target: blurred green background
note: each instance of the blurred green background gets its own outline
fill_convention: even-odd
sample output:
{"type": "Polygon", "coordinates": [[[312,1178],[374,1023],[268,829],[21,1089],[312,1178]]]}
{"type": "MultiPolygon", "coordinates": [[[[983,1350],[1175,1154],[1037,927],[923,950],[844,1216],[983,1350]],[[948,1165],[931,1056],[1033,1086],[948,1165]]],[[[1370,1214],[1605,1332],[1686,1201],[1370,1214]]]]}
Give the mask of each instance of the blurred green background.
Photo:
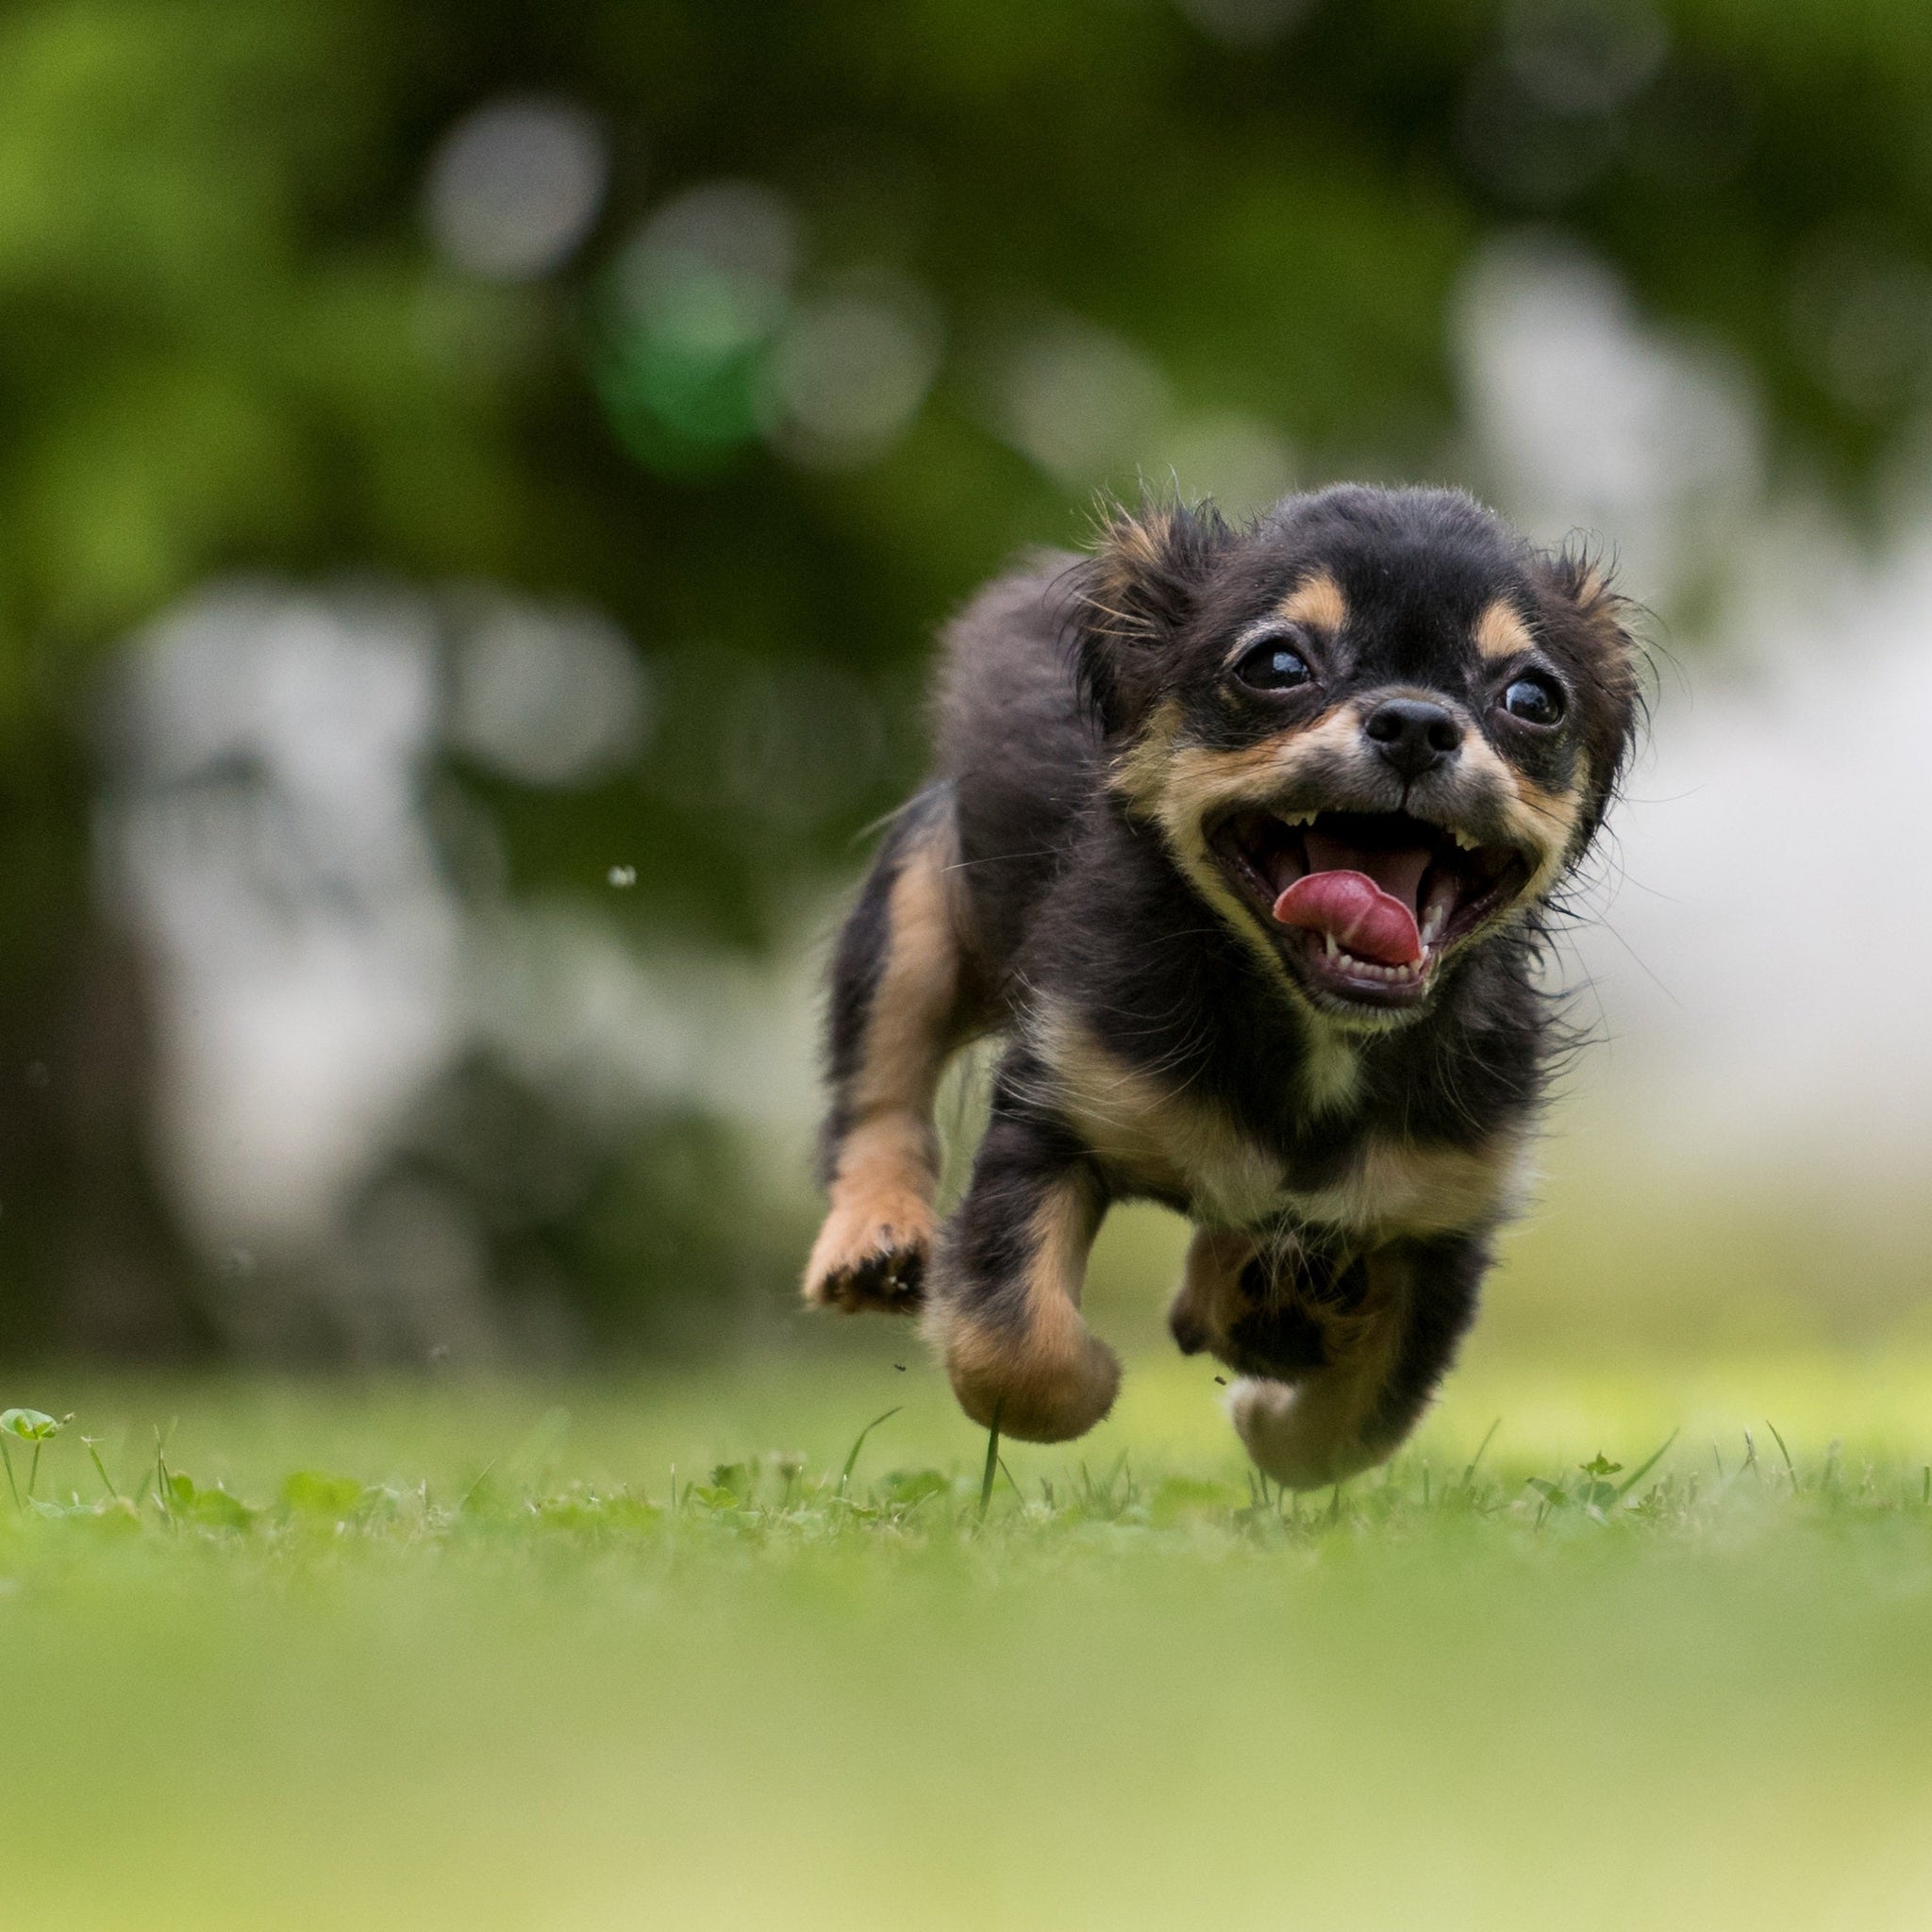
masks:
{"type": "MultiPolygon", "coordinates": [[[[1921,1301],[1928,1043],[1915,1016],[1914,717],[1932,602],[1922,488],[1932,388],[1932,11],[1899,0],[907,0],[827,5],[14,0],[0,36],[0,1343],[10,1355],[560,1366],[630,1351],[668,1359],[803,1333],[790,1295],[813,1211],[808,1167],[815,964],[874,823],[919,775],[921,675],[934,623],[1018,546],[1081,541],[1096,490],[1174,481],[1241,509],[1340,475],[1467,482],[1550,539],[1581,525],[1613,547],[1662,644],[1657,747],[1598,881],[1602,924],[1562,962],[1606,1047],[1568,1082],[1541,1215],[1498,1286],[1495,1332],[1552,1347],[1893,1336],[1921,1301]]],[[[1175,1228],[1144,1215],[1108,1246],[1102,1271],[1150,1305],[1173,1259],[1175,1228]]]]}
{"type": "MultiPolygon", "coordinates": [[[[1174,1924],[1893,1928],[1925,1923],[1932,1096],[1932,10],[1920,0],[704,0],[10,1],[0,21],[0,1330],[14,1410],[0,1519],[0,1920],[91,1927],[1174,1924]],[[982,1502],[984,1446],[907,1327],[805,1318],[818,972],[874,825],[922,773],[921,683],[935,624],[1019,547],[1082,541],[1098,490],[1212,492],[1236,512],[1341,476],[1464,483],[1548,541],[1580,529],[1613,557],[1657,647],[1653,735],[1551,970],[1593,1044],[1562,1071],[1536,1212],[1509,1241],[1465,1361],[1400,1459],[1322,1500],[1257,1496],[1206,1362],[1174,1356],[1159,1319],[1183,1231],[1142,1207],[1103,1231],[1088,1308],[1132,1365],[1118,1413],[1080,1444],[1014,1446],[982,1502]]],[[[974,1113],[971,1069],[944,1098],[957,1168],[974,1113]]]]}

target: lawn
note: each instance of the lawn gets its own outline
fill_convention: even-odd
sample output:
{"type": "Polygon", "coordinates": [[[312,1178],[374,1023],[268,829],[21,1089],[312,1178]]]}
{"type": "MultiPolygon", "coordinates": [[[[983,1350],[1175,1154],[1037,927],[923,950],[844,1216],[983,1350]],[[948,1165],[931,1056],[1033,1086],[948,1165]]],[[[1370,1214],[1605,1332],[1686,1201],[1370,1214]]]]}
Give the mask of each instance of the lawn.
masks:
{"type": "MultiPolygon", "coordinates": [[[[1412,1450],[1389,1471],[1299,1503],[1253,1487],[1214,1408],[1210,1370],[1169,1357],[1137,1364],[1118,1417],[1073,1451],[1008,1447],[982,1511],[985,1438],[959,1420],[925,1360],[852,1330],[853,1341],[677,1378],[574,1387],[33,1378],[8,1395],[75,1421],[45,1445],[28,1507],[0,1497],[0,1640],[6,1646],[0,1882],[8,1928],[841,1926],[1923,1926],[1932,1912],[1932,1357],[1805,1356],[1591,1371],[1477,1351],[1412,1450]]],[[[12,1439],[13,1481],[25,1491],[33,1450],[12,1439]]]]}

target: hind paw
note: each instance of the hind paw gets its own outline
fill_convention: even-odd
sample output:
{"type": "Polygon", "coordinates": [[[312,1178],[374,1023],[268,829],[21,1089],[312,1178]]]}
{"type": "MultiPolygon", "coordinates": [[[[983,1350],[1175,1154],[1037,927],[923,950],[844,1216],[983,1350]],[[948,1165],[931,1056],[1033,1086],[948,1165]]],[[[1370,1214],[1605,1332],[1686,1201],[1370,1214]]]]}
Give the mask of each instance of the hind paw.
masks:
{"type": "Polygon", "coordinates": [[[1372,1441],[1363,1436],[1360,1405],[1335,1400],[1334,1392],[1316,1386],[1291,1387],[1270,1378],[1253,1377],[1238,1380],[1227,1392],[1226,1410],[1256,1466],[1288,1489],[1303,1491],[1335,1485],[1386,1459],[1401,1438],[1372,1441]]]}
{"type": "Polygon", "coordinates": [[[1113,1352],[1090,1332],[1071,1302],[1056,1298],[1034,1307],[1031,1319],[1019,1324],[990,1324],[939,1304],[927,1329],[941,1343],[955,1393],[969,1419],[1026,1441],[1048,1443],[1075,1440],[1105,1419],[1111,1408],[1121,1383],[1121,1368],[1113,1352]]]}

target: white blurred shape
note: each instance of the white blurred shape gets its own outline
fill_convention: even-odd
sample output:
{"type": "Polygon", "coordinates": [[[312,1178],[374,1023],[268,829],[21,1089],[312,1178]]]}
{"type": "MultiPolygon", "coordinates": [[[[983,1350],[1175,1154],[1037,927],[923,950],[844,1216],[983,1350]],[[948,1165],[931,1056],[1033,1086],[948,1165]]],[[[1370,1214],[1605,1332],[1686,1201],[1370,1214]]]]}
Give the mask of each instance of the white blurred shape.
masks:
{"type": "Polygon", "coordinates": [[[553,787],[587,783],[619,769],[636,754],[644,737],[649,712],[647,675],[636,651],[621,631],[594,612],[495,600],[463,638],[456,656],[452,737],[460,747],[521,783],[553,787]]]}
{"type": "MultiPolygon", "coordinates": [[[[277,1315],[253,1307],[238,1251],[302,1268],[350,1333],[375,1350],[431,1334],[476,1355],[492,1324],[475,1235],[441,1196],[365,1197],[417,1101],[464,1051],[481,1045],[618,1129],[645,1104],[673,1097],[738,1118],[771,1150],[774,1188],[806,1171],[817,974],[801,946],[769,967],[695,950],[639,956],[630,941],[580,910],[461,902],[443,873],[425,804],[443,708],[438,658],[449,627],[429,599],[226,584],[199,591],[130,642],[111,711],[116,769],[97,825],[101,879],[111,908],[138,937],[154,975],[158,1053],[154,1106],[158,1162],[193,1237],[236,1290],[228,1319],[272,1341],[277,1315]]],[[[451,723],[533,783],[582,777],[604,758],[630,754],[646,719],[647,688],[626,641],[589,613],[541,609],[475,587],[455,600],[460,663],[451,723]],[[599,724],[572,708],[593,699],[599,724]]],[[[814,732],[842,783],[856,768],[853,738],[814,732]]],[[[612,886],[635,885],[634,867],[610,871],[612,886]]],[[[824,701],[849,726],[837,691],[824,701]]]]}
{"type": "Polygon", "coordinates": [[[1749,586],[1724,621],[1725,649],[1710,671],[1693,669],[1694,701],[1667,684],[1654,747],[1615,820],[1623,881],[1601,926],[1579,939],[1611,1038],[1605,1084],[1652,1148],[1694,1170],[1783,1160],[1826,1191],[1860,1175],[1893,1180],[1922,1169],[1932,1121],[1932,1006],[1924,999],[1924,962],[1932,953],[1932,796],[1926,785],[1923,723],[1932,712],[1932,526],[1922,524],[1875,562],[1860,559],[1846,541],[1790,518],[1762,533],[1740,579],[1749,586]]]}
{"type": "Polygon", "coordinates": [[[470,273],[490,279],[525,281],[558,267],[587,236],[602,203],[608,173],[607,145],[600,124],[587,109],[567,100],[528,96],[491,101],[469,111],[446,133],[431,158],[425,189],[427,220],[436,243],[449,259],[470,273]]]}
{"type": "Polygon", "coordinates": [[[1823,1191],[1918,1171],[1932,1129],[1932,1020],[1918,964],[1932,953],[1932,791],[1925,786],[1922,722],[1932,708],[1932,518],[1922,512],[1874,556],[1828,519],[1765,506],[1758,417],[1733,371],[1646,325],[1613,276],[1571,247],[1531,236],[1491,246],[1473,264],[1457,308],[1457,343],[1485,467],[1509,511],[1546,540],[1578,525],[1601,534],[1618,560],[1621,587],[1655,608],[1701,570],[1720,594],[1712,633],[1683,644],[1684,675],[1664,667],[1650,755],[1641,759],[1602,858],[1614,891],[1588,893],[1604,916],[1575,939],[1609,1042],[1584,1073],[1624,1133],[1683,1174],[1790,1172],[1823,1191]]]}
{"type": "Polygon", "coordinates": [[[798,308],[774,346],[766,402],[769,434],[785,454],[807,466],[835,468],[874,458],[897,439],[921,406],[939,368],[943,339],[938,308],[924,291],[898,277],[875,273],[851,276],[798,308]]]}
{"type": "Polygon", "coordinates": [[[340,1197],[454,1041],[458,909],[439,873],[417,797],[438,708],[434,634],[426,611],[415,603],[311,599],[275,590],[218,587],[183,605],[135,641],[120,695],[125,773],[102,822],[104,872],[110,894],[147,944],[160,985],[158,1126],[163,1167],[208,1253],[249,1240],[270,1252],[305,1248],[323,1235],[340,1197]]]}
{"type": "Polygon", "coordinates": [[[1075,318],[1055,319],[1014,342],[994,371],[993,408],[995,426],[1006,440],[1065,485],[1092,484],[1115,467],[1155,458],[1157,441],[1173,412],[1173,397],[1166,376],[1155,362],[1118,337],[1075,318]]]}
{"type": "Polygon", "coordinates": [[[1757,411],[1746,388],[1731,366],[1647,325],[1609,270],[1564,242],[1534,233],[1505,239],[1477,252],[1453,307],[1454,343],[1484,465],[1507,508],[1539,537],[1555,540],[1576,526],[1610,534],[1626,580],[1640,584],[1650,601],[1669,592],[1732,536],[1759,495],[1762,464],[1757,411]]]}

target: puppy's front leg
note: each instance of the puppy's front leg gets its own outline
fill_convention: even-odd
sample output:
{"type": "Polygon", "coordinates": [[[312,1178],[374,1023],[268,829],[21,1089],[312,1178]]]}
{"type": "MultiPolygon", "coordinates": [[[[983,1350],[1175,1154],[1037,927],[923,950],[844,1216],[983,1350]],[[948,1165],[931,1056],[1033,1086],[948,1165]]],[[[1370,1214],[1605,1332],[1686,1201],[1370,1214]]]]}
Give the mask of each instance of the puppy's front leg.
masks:
{"type": "Polygon", "coordinates": [[[1325,1244],[1313,1246],[1289,1228],[1258,1231],[1199,1227],[1187,1250],[1182,1281],[1169,1310],[1169,1327],[1183,1354],[1209,1353],[1243,1376],[1294,1383],[1328,1362],[1361,1312],[1367,1283],[1363,1267],[1325,1244]]]}
{"type": "Polygon", "coordinates": [[[960,908],[951,877],[957,848],[951,793],[941,787],[917,797],[895,823],[840,938],[833,964],[827,1045],[833,1102],[824,1130],[824,1164],[831,1205],[805,1271],[804,1296],[811,1306],[908,1311],[918,1305],[936,1223],[932,1205],[940,1151],[931,1115],[942,1065],[972,1024],[972,1002],[965,996],[960,908]]]}
{"type": "Polygon", "coordinates": [[[1317,1363],[1301,1373],[1251,1374],[1229,1391],[1229,1414],[1256,1464],[1288,1487],[1306,1490],[1338,1482],[1392,1455],[1418,1421],[1475,1313],[1478,1289],[1489,1259],[1486,1244],[1474,1235],[1395,1241],[1367,1252],[1348,1270],[1350,1292],[1345,1306],[1300,1304],[1320,1340],[1317,1363]]]}
{"type": "Polygon", "coordinates": [[[1064,1127],[1016,1100],[1004,1072],[967,1193],[944,1232],[927,1327],[942,1353],[956,1394],[970,1418],[1023,1440],[1045,1442],[1077,1438],[1108,1414],[1118,1389],[1121,1370],[1111,1351],[1089,1331],[1078,1307],[1088,1256],[1108,1199],[1088,1154],[1064,1127]]]}

